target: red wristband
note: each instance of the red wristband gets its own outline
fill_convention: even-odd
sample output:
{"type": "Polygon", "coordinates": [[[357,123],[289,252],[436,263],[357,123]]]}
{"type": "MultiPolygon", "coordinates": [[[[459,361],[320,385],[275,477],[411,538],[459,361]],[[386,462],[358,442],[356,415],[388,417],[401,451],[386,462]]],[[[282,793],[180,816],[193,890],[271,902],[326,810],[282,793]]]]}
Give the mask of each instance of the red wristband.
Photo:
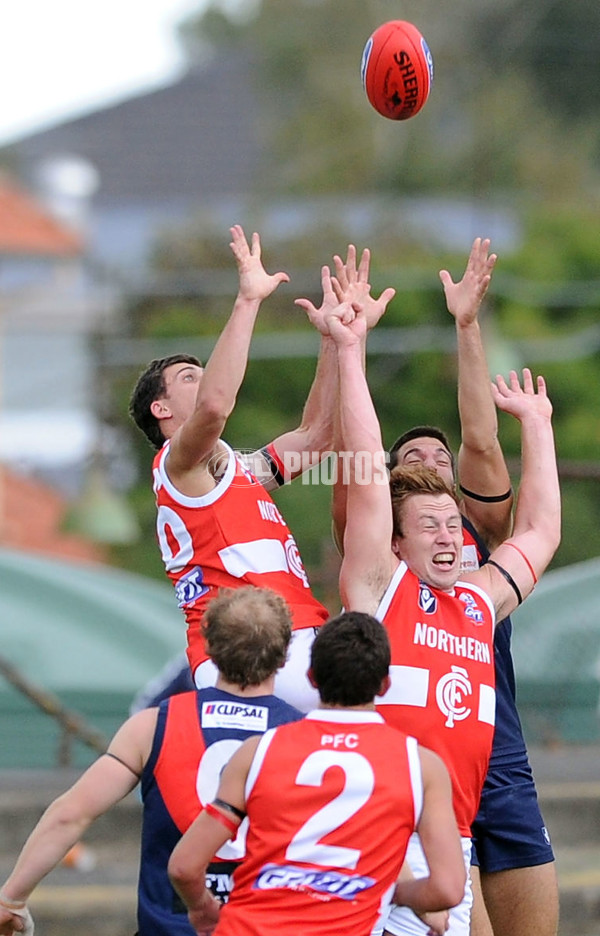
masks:
{"type": "Polygon", "coordinates": [[[536,574],[532,565],[530,561],[522,550],[515,543],[508,541],[503,545],[507,545],[515,549],[521,556],[525,562],[528,567],[533,578],[534,584],[536,584],[538,580],[536,574]]]}
{"type": "Polygon", "coordinates": [[[269,444],[264,446],[264,451],[268,453],[281,477],[285,479],[285,466],[277,451],[273,442],[269,442],[269,444]]]}
{"type": "Polygon", "coordinates": [[[207,814],[226,827],[231,832],[230,837],[233,838],[237,835],[238,823],[226,816],[211,803],[205,805],[204,809],[207,814]]]}

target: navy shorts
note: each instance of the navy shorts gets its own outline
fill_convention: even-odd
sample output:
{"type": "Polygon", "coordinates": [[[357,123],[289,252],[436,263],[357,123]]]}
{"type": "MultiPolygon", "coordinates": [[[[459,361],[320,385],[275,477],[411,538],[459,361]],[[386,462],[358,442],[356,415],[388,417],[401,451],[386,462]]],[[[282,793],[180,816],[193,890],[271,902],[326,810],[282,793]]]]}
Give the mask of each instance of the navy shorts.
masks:
{"type": "Polygon", "coordinates": [[[518,762],[500,766],[490,765],[483,789],[478,813],[472,827],[472,864],[480,867],[482,872],[492,872],[539,865],[554,861],[554,856],[548,833],[539,806],[531,768],[526,757],[518,762]]]}

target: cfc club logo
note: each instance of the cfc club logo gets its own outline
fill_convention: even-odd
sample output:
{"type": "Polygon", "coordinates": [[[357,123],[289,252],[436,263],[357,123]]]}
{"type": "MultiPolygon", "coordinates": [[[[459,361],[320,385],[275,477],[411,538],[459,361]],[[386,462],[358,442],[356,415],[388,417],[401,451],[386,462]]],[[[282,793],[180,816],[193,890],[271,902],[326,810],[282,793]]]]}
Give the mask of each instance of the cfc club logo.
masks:
{"type": "Polygon", "coordinates": [[[310,587],[307,576],[302,563],[297,545],[291,534],[285,542],[285,553],[289,570],[301,580],[305,588],[310,587]]]}
{"type": "Polygon", "coordinates": [[[462,667],[451,665],[451,672],[441,677],[436,686],[436,701],[439,708],[446,718],[445,727],[454,728],[455,722],[465,720],[471,714],[471,708],[464,704],[463,698],[472,694],[472,687],[466,670],[462,667]]]}

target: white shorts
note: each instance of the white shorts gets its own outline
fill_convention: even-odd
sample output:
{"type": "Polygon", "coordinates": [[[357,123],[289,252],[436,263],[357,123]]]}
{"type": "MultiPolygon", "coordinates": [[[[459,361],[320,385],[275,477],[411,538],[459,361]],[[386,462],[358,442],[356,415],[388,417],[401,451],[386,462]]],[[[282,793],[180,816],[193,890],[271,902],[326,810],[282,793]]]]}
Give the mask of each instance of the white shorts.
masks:
{"type": "MultiPolygon", "coordinates": [[[[464,896],[460,904],[450,910],[449,919],[449,926],[445,936],[469,936],[470,930],[470,918],[473,899],[469,874],[471,851],[471,839],[463,836],[461,839],[467,877],[464,896]]],[[[380,924],[378,931],[374,930],[372,936],[380,936],[383,930],[395,936],[426,936],[430,929],[409,908],[392,905],[382,928],[380,924]]],[[[410,838],[406,858],[416,879],[428,876],[428,868],[418,835],[414,833],[410,838]]]]}
{"type": "MultiPolygon", "coordinates": [[[[311,711],[319,705],[319,696],[317,690],[311,686],[306,675],[310,665],[310,653],[316,632],[315,628],[307,627],[293,632],[286,663],[276,674],[274,694],[303,712],[311,711]]],[[[212,660],[206,660],[195,669],[194,680],[198,689],[216,685],[218,671],[212,660]]]]}

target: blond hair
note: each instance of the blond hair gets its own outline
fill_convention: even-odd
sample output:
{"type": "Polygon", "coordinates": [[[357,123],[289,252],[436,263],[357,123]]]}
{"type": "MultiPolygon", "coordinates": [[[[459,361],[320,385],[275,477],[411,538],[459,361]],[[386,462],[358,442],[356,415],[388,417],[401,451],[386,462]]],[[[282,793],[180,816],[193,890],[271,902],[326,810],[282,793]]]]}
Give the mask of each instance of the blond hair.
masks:
{"type": "Polygon", "coordinates": [[[403,537],[401,522],[404,505],[409,498],[417,494],[449,495],[458,507],[459,500],[455,490],[440,476],[436,470],[422,465],[417,465],[408,467],[395,467],[390,474],[390,488],[393,516],[393,535],[403,537]]]}

